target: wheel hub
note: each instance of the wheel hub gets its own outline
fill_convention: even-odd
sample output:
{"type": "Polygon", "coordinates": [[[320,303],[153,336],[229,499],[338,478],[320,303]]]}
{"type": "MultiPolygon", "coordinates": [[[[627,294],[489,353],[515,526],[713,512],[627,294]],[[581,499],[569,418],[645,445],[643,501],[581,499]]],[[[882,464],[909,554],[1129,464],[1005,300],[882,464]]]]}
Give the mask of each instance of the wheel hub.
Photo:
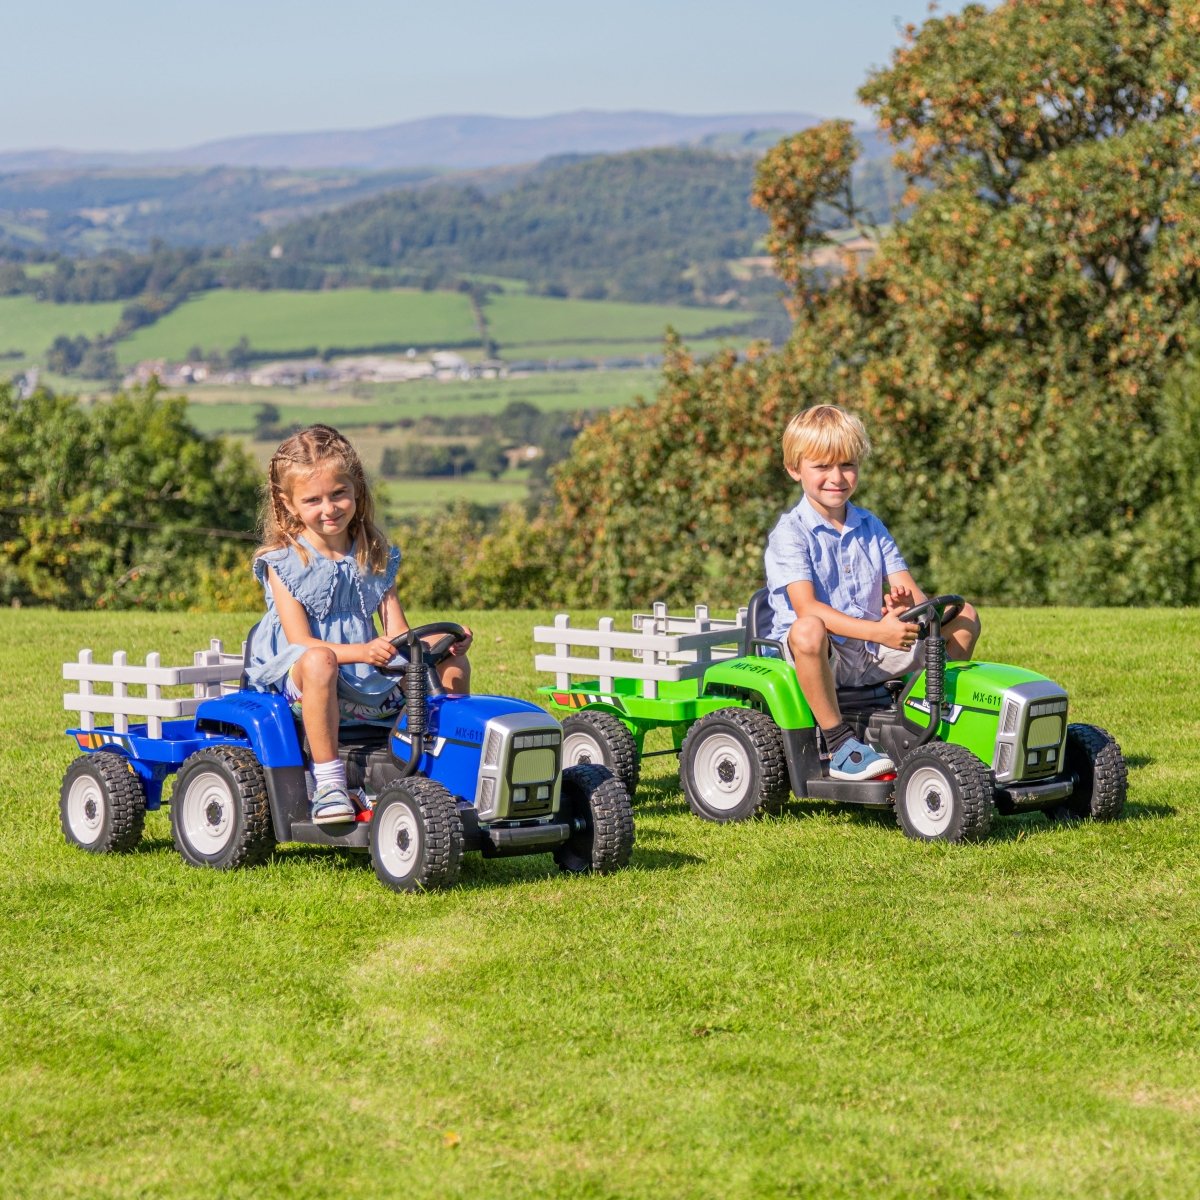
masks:
{"type": "Polygon", "coordinates": [[[744,800],[752,785],[753,772],[745,747],[731,734],[718,729],[705,738],[697,749],[693,769],[693,780],[706,805],[713,810],[724,812],[734,808],[744,800]]]}
{"type": "Polygon", "coordinates": [[[89,821],[95,821],[98,812],[96,802],[94,798],[88,798],[83,807],[84,816],[89,821]]]}
{"type": "Polygon", "coordinates": [[[931,762],[921,762],[908,776],[906,783],[896,797],[897,806],[903,805],[912,826],[920,837],[939,839],[945,836],[953,821],[956,805],[952,781],[948,779],[942,766],[931,762]]]}
{"type": "Polygon", "coordinates": [[[182,835],[196,853],[205,856],[215,856],[225,851],[236,832],[237,801],[224,774],[215,768],[197,772],[189,778],[185,791],[172,802],[179,807],[179,824],[182,835]]]}
{"type": "Polygon", "coordinates": [[[378,862],[393,879],[406,878],[417,867],[421,854],[422,832],[416,812],[404,802],[393,802],[385,805],[381,813],[377,811],[372,820],[373,835],[378,838],[378,862]]]}

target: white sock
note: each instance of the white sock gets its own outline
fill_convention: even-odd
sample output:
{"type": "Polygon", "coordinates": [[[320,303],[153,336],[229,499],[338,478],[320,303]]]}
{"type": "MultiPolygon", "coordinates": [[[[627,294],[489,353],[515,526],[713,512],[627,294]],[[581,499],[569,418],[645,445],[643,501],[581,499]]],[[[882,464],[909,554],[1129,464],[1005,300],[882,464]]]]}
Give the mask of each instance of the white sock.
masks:
{"type": "Polygon", "coordinates": [[[318,788],[324,784],[335,783],[345,790],[347,782],[344,762],[339,758],[330,762],[313,764],[312,770],[316,785],[318,788]]]}

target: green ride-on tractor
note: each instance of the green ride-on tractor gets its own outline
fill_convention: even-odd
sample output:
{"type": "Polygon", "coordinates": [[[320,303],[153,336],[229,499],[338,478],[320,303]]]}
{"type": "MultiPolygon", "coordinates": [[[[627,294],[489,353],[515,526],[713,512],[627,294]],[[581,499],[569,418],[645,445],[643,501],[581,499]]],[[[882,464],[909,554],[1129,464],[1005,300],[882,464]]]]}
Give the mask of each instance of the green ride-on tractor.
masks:
{"type": "Polygon", "coordinates": [[[615,632],[609,618],[596,630],[574,630],[565,616],[533,633],[536,641],[556,644],[557,656],[537,656],[537,669],[557,672],[557,684],[540,689],[552,711],[564,719],[564,763],[603,762],[635,792],[647,732],[667,727],[679,757],[681,782],[692,811],[704,819],[725,823],[780,811],[789,796],[894,810],[904,832],[915,839],[959,842],[984,837],[995,813],[1044,810],[1057,817],[1111,820],[1122,814],[1126,793],[1126,765],[1118,742],[1098,726],[1068,722],[1068,695],[1060,685],[1032,671],[999,663],[947,661],[942,628],[962,610],[963,597],[948,594],[925,600],[900,618],[919,623],[925,642],[924,669],[882,685],[838,689],[839,706],[858,736],[879,748],[897,764],[896,771],[872,780],[842,781],[829,778],[813,716],[780,643],[769,638],[770,606],[763,588],[735,621],[711,621],[701,605],[695,619],[666,616],[665,605],[634,619],[635,634],[615,632]],[[599,658],[568,657],[570,645],[597,647],[599,658]],[[634,661],[618,660],[621,651],[634,655],[634,661]]]}

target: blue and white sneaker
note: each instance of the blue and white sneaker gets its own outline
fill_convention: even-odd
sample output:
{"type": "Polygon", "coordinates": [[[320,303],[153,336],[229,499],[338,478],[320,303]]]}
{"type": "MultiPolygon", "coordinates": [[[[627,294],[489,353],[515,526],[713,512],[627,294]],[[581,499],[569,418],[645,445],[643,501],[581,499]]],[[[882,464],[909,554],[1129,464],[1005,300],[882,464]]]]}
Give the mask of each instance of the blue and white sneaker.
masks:
{"type": "Polygon", "coordinates": [[[356,809],[346,789],[337,783],[328,783],[318,786],[312,797],[312,820],[314,824],[328,824],[354,822],[356,816],[356,809]]]}
{"type": "Polygon", "coordinates": [[[895,770],[894,764],[890,758],[878,752],[868,745],[854,738],[848,738],[833,754],[829,763],[829,778],[837,780],[858,781],[874,779],[881,775],[895,770]]]}

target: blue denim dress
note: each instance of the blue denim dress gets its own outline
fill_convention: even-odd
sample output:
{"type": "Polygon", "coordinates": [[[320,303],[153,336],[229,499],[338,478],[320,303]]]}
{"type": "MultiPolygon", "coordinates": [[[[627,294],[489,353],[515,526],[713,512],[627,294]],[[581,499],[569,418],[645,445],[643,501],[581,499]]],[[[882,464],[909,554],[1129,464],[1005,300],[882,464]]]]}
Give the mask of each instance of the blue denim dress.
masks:
{"type": "MultiPolygon", "coordinates": [[[[310,560],[305,564],[294,546],[265,553],[254,560],[253,571],[264,588],[267,611],[251,637],[247,680],[253,688],[280,691],[289,671],[307,648],[287,642],[268,581],[268,568],[272,569],[289,593],[300,602],[308,617],[311,636],[330,643],[366,643],[378,635],[373,619],[387,590],[394,584],[401,558],[399,549],[391,546],[385,572],[378,574],[361,571],[352,551],[336,562],[318,554],[302,536],[310,560]]],[[[378,708],[396,687],[397,677],[383,675],[367,663],[352,663],[339,666],[338,697],[351,704],[378,708]]]]}

